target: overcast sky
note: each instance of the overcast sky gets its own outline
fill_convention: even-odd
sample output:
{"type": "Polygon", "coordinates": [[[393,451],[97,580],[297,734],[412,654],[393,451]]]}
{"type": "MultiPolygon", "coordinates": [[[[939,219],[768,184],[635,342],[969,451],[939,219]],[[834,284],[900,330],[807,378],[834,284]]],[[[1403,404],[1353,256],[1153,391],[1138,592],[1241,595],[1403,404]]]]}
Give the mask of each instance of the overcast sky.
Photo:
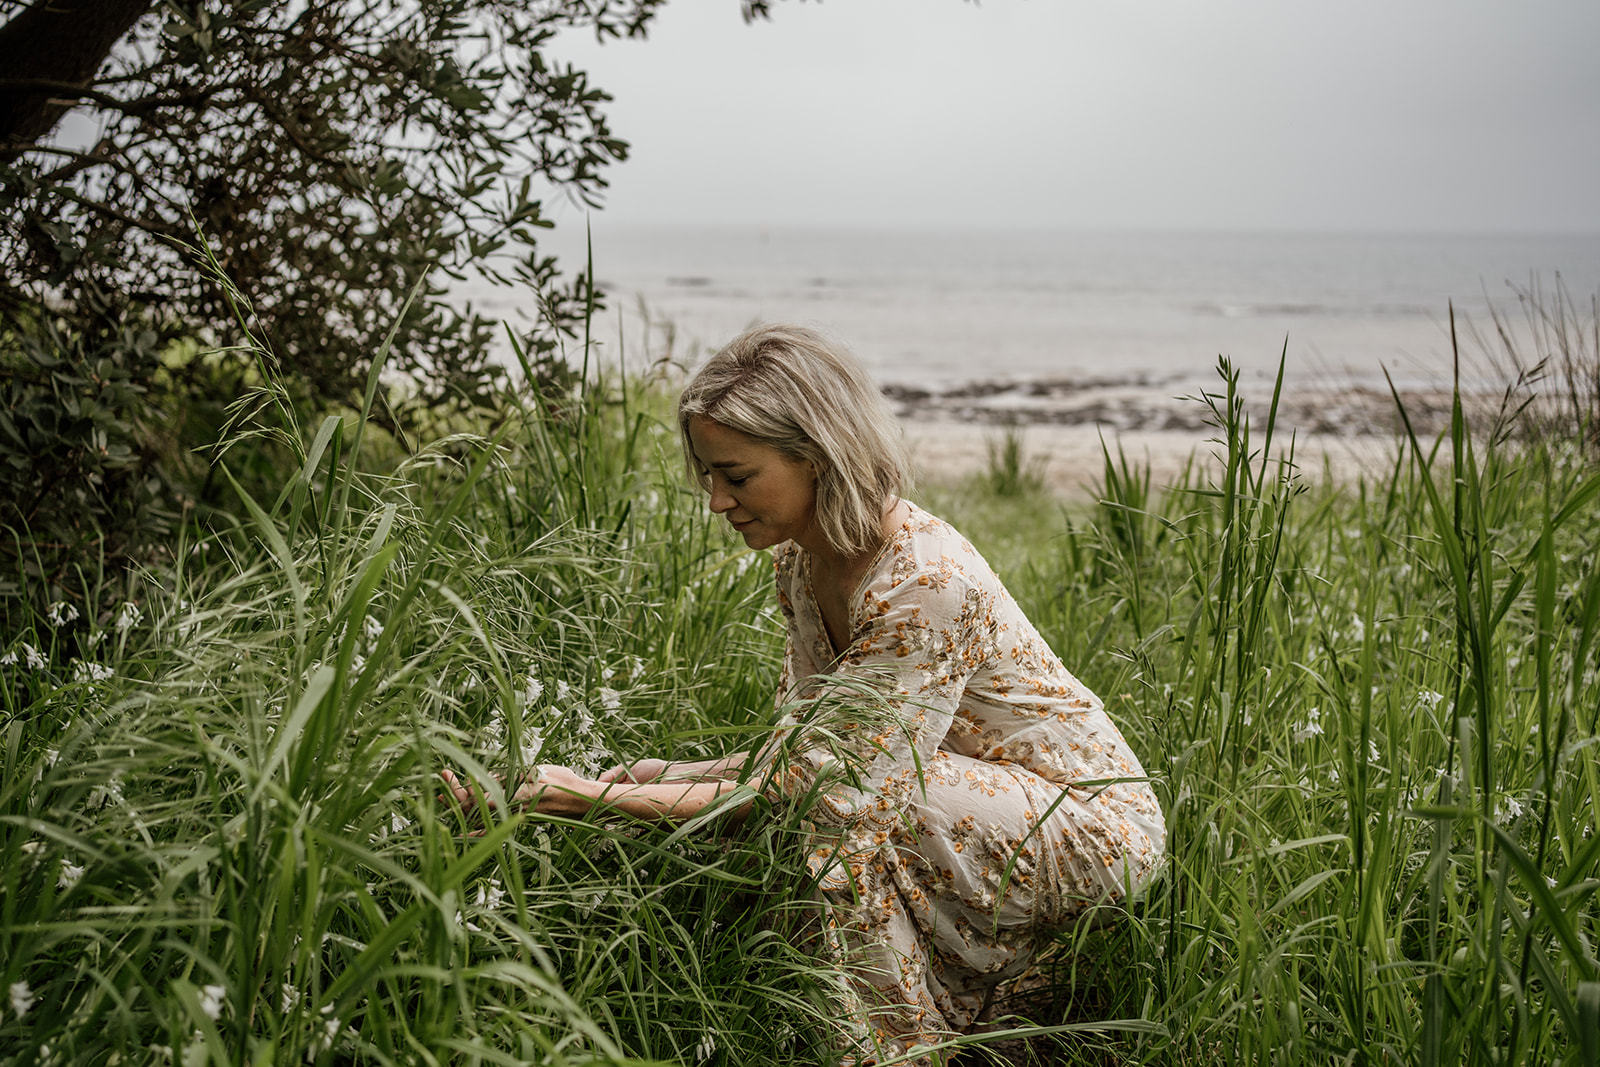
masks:
{"type": "Polygon", "coordinates": [[[1593,0],[1214,0],[1162,3],[1121,0],[839,0],[776,3],[772,22],[744,25],[735,0],[670,0],[646,40],[605,43],[568,33],[557,49],[616,97],[609,110],[614,132],[632,143],[632,158],[610,169],[607,223],[1164,228],[1600,232],[1600,2],[1593,0]]]}

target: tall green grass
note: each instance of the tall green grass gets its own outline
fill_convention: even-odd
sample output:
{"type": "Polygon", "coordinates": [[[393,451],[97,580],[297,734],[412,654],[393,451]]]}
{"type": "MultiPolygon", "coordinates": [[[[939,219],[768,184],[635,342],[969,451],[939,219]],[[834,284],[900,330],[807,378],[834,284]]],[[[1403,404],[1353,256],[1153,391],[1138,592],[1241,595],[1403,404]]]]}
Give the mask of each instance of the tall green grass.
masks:
{"type": "MultiPolygon", "coordinates": [[[[650,753],[692,759],[750,746],[769,720],[782,638],[765,557],[734,545],[683,477],[663,394],[641,382],[594,380],[574,392],[518,393],[475,426],[404,455],[383,445],[362,413],[301,427],[290,410],[257,404],[253,426],[298,458],[267,494],[240,491],[237,520],[192,527],[172,567],[10,636],[0,695],[0,978],[0,1062],[813,1063],[829,1061],[829,967],[797,947],[810,916],[797,813],[766,807],[740,825],[718,815],[686,830],[596,819],[463,823],[437,798],[436,772],[451,766],[485,785],[535,759],[597,765],[650,753]]],[[[1459,400],[1449,435],[1404,439],[1391,467],[1350,485],[1299,480],[1291,438],[1249,417],[1227,365],[1206,404],[1217,440],[1170,491],[1152,486],[1148,471],[1108,452],[1097,504],[1064,510],[1041,494],[934,487],[929,502],[984,549],[1065,662],[1104,698],[1154,777],[1169,813],[1169,862],[1145,899],[1106,922],[1062,932],[1051,955],[1056,999],[1009,1006],[1059,1033],[1015,1055],[1055,1064],[1600,1063],[1597,788],[1600,477],[1563,439],[1476,435],[1459,400]]]]}

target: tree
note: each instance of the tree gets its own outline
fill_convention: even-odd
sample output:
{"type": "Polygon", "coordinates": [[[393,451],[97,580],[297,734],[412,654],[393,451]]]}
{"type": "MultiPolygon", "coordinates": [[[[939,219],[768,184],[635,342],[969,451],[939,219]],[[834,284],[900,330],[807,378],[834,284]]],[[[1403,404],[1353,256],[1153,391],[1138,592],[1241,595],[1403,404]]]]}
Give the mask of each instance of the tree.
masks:
{"type": "MultiPolygon", "coordinates": [[[[628,154],[601,111],[609,97],[581,72],[547,57],[552,36],[574,26],[605,38],[642,35],[664,0],[0,0],[0,555],[13,554],[39,596],[70,586],[84,559],[112,564],[162,540],[181,503],[171,491],[170,470],[206,432],[183,431],[185,417],[217,425],[217,412],[246,386],[254,370],[246,358],[173,360],[175,350],[231,343],[242,329],[226,289],[249,301],[251,328],[276,355],[278,372],[307,401],[340,404],[357,396],[385,334],[397,329],[388,366],[411,374],[420,404],[472,404],[490,397],[502,372],[488,357],[495,325],[444,300],[444,281],[471,271],[539,293],[546,326],[525,339],[546,356],[594,297],[583,274],[562,274],[537,242],[552,195],[598,205],[606,167],[628,154]],[[194,248],[198,234],[215,257],[222,284],[194,248]],[[402,317],[404,299],[426,273],[429,286],[402,317]]],[[[765,16],[764,0],[743,0],[746,19],[765,16]]]]}
{"type": "MultiPolygon", "coordinates": [[[[599,108],[609,98],[580,72],[548,61],[543,50],[558,28],[585,24],[602,36],[640,35],[663,0],[345,0],[341,2],[36,0],[0,27],[0,286],[7,310],[47,308],[58,315],[129,305],[181,319],[186,328],[225,338],[234,318],[224,295],[179,243],[195,240],[195,223],[214,247],[226,279],[252,303],[257,323],[285,367],[317,397],[347,398],[415,281],[430,268],[451,275],[471,267],[552,295],[555,322],[570,322],[585,292],[581,276],[559,285],[555,264],[537,250],[547,197],[557,191],[594,205],[605,184],[603,167],[627,155],[599,108]],[[99,129],[93,144],[74,147],[48,135],[69,105],[99,129]]],[[[495,372],[485,357],[491,326],[444,304],[436,282],[401,324],[391,364],[416,376],[430,400],[479,396],[495,372]]]]}

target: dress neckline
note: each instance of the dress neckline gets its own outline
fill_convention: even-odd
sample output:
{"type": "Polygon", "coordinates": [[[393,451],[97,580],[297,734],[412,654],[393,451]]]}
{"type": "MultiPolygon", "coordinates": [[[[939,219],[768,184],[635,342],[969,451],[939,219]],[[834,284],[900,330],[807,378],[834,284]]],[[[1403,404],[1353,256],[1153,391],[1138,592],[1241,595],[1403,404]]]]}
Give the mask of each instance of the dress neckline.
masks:
{"type": "MultiPolygon", "coordinates": [[[[854,621],[856,606],[862,599],[862,595],[893,545],[904,534],[908,532],[915,512],[920,509],[912,502],[903,498],[896,498],[908,507],[907,519],[895,527],[885,538],[855,588],[846,600],[846,649],[855,630],[854,621]]],[[[817,623],[832,655],[830,666],[843,655],[844,650],[837,647],[829,630],[814,588],[812,554],[796,544],[797,550],[801,553],[804,565],[804,588],[817,623]]]]}

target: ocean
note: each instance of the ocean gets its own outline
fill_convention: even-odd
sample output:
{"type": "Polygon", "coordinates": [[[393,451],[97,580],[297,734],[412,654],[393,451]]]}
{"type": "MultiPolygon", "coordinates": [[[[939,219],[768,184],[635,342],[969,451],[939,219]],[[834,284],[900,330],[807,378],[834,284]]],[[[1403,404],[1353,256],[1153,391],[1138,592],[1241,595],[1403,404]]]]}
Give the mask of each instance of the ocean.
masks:
{"type": "MultiPolygon", "coordinates": [[[[817,327],[848,344],[886,386],[937,393],[997,385],[1134,389],[1168,397],[1215,385],[1218,355],[1229,357],[1247,383],[1270,382],[1284,353],[1289,388],[1356,387],[1385,390],[1385,370],[1406,390],[1447,386],[1451,371],[1449,312],[1453,303],[1470,368],[1481,368],[1482,345],[1470,338],[1493,336],[1492,308],[1510,325],[1524,354],[1534,351],[1527,329],[1528,294],[1539,293],[1546,308],[1563,292],[1589,322],[1600,285],[1600,235],[1474,235],[791,229],[613,226],[596,217],[592,237],[595,272],[610,307],[592,327],[602,353],[636,371],[665,358],[685,365],[756,321],[793,321],[817,327]]],[[[459,292],[487,314],[515,319],[530,303],[515,291],[474,286],[459,292]]],[[[554,231],[548,246],[570,266],[583,263],[585,237],[580,223],[554,231]]]]}

